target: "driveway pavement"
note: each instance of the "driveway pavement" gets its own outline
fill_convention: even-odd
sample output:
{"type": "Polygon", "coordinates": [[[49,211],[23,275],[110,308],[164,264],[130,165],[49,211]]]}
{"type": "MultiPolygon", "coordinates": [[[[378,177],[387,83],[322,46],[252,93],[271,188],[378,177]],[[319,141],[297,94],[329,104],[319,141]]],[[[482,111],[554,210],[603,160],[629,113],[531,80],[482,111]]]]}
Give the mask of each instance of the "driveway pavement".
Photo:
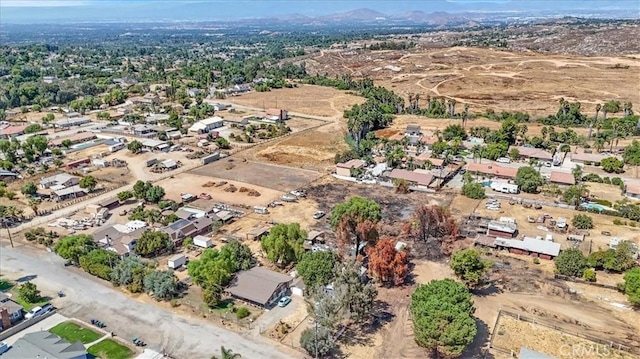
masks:
{"type": "Polygon", "coordinates": [[[297,312],[300,308],[304,306],[304,301],[302,298],[295,296],[290,296],[292,300],[287,306],[283,307],[277,306],[262,314],[256,321],[254,327],[258,329],[260,333],[275,325],[280,321],[292,315],[297,312]]]}
{"type": "Polygon", "coordinates": [[[221,344],[246,358],[271,358],[276,359],[301,357],[294,352],[283,352],[267,339],[259,337],[246,338],[239,334],[216,326],[200,318],[186,317],[150,303],[145,303],[129,297],[114,289],[110,284],[97,281],[84,273],[77,273],[64,267],[62,259],[54,254],[26,246],[22,246],[11,249],[5,241],[0,249],[0,271],[3,276],[15,279],[26,276],[34,276],[33,282],[38,285],[43,294],[55,297],[55,293],[61,289],[65,291],[66,297],[53,299],[61,314],[85,321],[94,318],[101,320],[107,325],[106,330],[113,331],[116,335],[126,339],[136,336],[148,343],[150,349],[158,351],[164,349],[175,358],[206,358],[219,353],[221,344]]]}
{"type": "Polygon", "coordinates": [[[13,345],[18,339],[23,337],[26,334],[32,333],[44,330],[48,330],[59,324],[68,320],[68,318],[58,313],[55,313],[49,317],[27,328],[26,328],[4,340],[8,345],[13,345]]]}

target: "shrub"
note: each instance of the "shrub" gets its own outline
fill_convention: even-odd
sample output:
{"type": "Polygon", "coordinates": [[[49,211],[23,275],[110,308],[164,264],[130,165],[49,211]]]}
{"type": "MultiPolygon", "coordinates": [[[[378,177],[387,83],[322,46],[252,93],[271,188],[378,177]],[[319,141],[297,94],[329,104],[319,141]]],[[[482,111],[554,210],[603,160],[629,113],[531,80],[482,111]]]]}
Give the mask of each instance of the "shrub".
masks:
{"type": "Polygon", "coordinates": [[[584,270],[583,275],[583,279],[590,282],[596,282],[596,273],[594,269],[588,268],[584,270]]]}
{"type": "Polygon", "coordinates": [[[592,217],[589,216],[584,214],[578,214],[573,217],[572,221],[572,225],[577,228],[582,229],[591,229],[595,226],[593,226],[593,221],[592,217]]]}
{"type": "Polygon", "coordinates": [[[235,310],[236,315],[237,319],[239,319],[239,320],[247,317],[251,314],[249,310],[245,307],[240,307],[235,310]]]}
{"type": "Polygon", "coordinates": [[[601,205],[609,207],[612,207],[612,202],[604,199],[596,199],[592,201],[594,202],[601,205]]]}
{"type": "Polygon", "coordinates": [[[630,221],[632,222],[629,222],[629,226],[634,227],[634,229],[637,225],[638,224],[634,221],[630,221]]]}
{"type": "Polygon", "coordinates": [[[462,190],[462,194],[467,197],[473,199],[481,199],[485,197],[485,190],[483,186],[477,183],[467,183],[463,185],[462,190]]]}
{"type": "Polygon", "coordinates": [[[619,219],[614,219],[613,222],[614,225],[622,225],[622,221],[619,219]]]}
{"type": "Polygon", "coordinates": [[[533,260],[533,263],[536,264],[540,264],[540,259],[537,257],[536,256],[533,260]]]}

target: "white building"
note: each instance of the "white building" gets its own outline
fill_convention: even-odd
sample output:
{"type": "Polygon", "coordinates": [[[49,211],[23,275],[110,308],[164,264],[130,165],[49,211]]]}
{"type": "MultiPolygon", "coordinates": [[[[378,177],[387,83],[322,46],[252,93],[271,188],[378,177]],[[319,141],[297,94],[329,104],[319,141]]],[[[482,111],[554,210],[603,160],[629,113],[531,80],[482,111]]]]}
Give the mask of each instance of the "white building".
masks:
{"type": "Polygon", "coordinates": [[[191,133],[202,134],[208,133],[213,130],[219,128],[223,126],[223,119],[217,116],[204,119],[193,124],[187,131],[191,133]]]}

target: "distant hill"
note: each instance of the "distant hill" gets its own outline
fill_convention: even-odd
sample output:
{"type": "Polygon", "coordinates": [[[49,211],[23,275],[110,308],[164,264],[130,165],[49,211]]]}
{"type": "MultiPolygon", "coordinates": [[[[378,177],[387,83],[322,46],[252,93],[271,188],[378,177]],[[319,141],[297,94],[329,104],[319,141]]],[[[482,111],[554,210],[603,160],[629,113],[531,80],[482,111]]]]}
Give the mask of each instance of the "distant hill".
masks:
{"type": "Polygon", "coordinates": [[[317,19],[320,20],[332,22],[355,21],[372,21],[376,20],[385,19],[389,16],[377,11],[365,8],[355,10],[327,15],[318,17],[317,19]]]}

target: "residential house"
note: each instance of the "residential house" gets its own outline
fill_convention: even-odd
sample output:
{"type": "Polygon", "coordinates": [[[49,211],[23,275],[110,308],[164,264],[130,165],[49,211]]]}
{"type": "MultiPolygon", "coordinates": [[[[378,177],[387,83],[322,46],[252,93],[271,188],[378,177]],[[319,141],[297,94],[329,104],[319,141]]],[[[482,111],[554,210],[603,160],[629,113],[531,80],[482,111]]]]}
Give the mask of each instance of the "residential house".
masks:
{"type": "Polygon", "coordinates": [[[214,129],[219,128],[223,126],[223,119],[217,116],[204,119],[193,124],[188,130],[188,132],[193,133],[200,134],[204,134],[208,133],[214,129]]]}
{"type": "Polygon", "coordinates": [[[426,188],[433,182],[434,176],[429,173],[423,173],[414,171],[410,171],[402,169],[394,169],[386,176],[394,181],[397,180],[404,180],[408,182],[411,187],[415,187],[417,189],[426,188]]]}
{"type": "Polygon", "coordinates": [[[158,95],[153,93],[148,93],[143,96],[138,96],[129,98],[128,101],[135,105],[158,106],[162,104],[162,101],[158,95]]]}
{"type": "Polygon", "coordinates": [[[268,269],[263,267],[255,267],[248,270],[237,273],[231,283],[225,290],[229,294],[233,297],[262,308],[270,308],[276,305],[277,301],[283,296],[289,294],[290,290],[290,286],[294,278],[288,276],[268,269]]]}
{"type": "Polygon", "coordinates": [[[289,116],[287,111],[283,109],[279,109],[272,108],[268,109],[267,109],[265,113],[265,117],[281,122],[289,119],[289,116]]]}
{"type": "Polygon", "coordinates": [[[6,182],[14,180],[19,177],[19,174],[9,171],[0,169],[0,181],[6,182]]]}
{"type": "Polygon", "coordinates": [[[161,230],[169,235],[176,245],[181,245],[183,240],[188,237],[192,238],[196,236],[205,234],[211,231],[214,219],[204,216],[206,217],[197,218],[193,220],[184,219],[180,219],[175,222],[170,224],[167,226],[162,228],[161,230]]]}
{"type": "Polygon", "coordinates": [[[207,214],[207,212],[195,208],[187,207],[180,207],[175,213],[176,216],[181,219],[193,220],[199,218],[205,217],[207,214]]]}
{"type": "Polygon", "coordinates": [[[516,223],[509,223],[498,221],[489,221],[488,226],[487,235],[490,236],[508,238],[512,238],[517,237],[518,233],[518,229],[516,223]]]}
{"type": "Polygon", "coordinates": [[[60,189],[73,186],[79,184],[80,178],[76,176],[71,175],[67,173],[60,173],[53,176],[48,177],[40,179],[40,187],[43,189],[51,188],[53,186],[61,186],[60,189]]]}
{"type": "Polygon", "coordinates": [[[574,175],[571,173],[560,172],[556,171],[552,171],[549,179],[550,183],[566,186],[575,185],[576,183],[574,175]]]}
{"type": "Polygon", "coordinates": [[[336,174],[340,176],[351,177],[352,170],[359,170],[363,168],[366,163],[362,160],[358,159],[353,159],[343,163],[338,163],[336,166],[336,174]]]}
{"type": "Polygon", "coordinates": [[[140,136],[147,137],[152,136],[156,134],[156,127],[145,124],[136,124],[130,127],[132,128],[130,129],[131,133],[135,136],[140,136]]]}
{"type": "Polygon", "coordinates": [[[409,124],[411,125],[407,125],[406,130],[405,128],[404,136],[420,136],[422,135],[421,128],[419,125],[409,124]]]}
{"type": "Polygon", "coordinates": [[[23,307],[8,296],[0,292],[0,330],[5,330],[9,328],[18,321],[19,321],[23,318],[24,312],[23,307]]]}
{"type": "Polygon", "coordinates": [[[136,243],[137,241],[147,229],[147,223],[140,221],[131,221],[125,225],[120,225],[118,224],[105,226],[93,233],[92,236],[99,246],[115,252],[121,257],[125,257],[134,252],[136,243]],[[136,222],[142,222],[142,226],[141,224],[136,222]]]}
{"type": "Polygon", "coordinates": [[[553,159],[553,155],[549,152],[545,150],[537,148],[532,147],[520,146],[518,147],[512,146],[509,151],[512,149],[516,149],[519,153],[519,157],[525,159],[535,159],[541,161],[550,161],[553,159]]]}
{"type": "Polygon", "coordinates": [[[75,126],[80,126],[86,124],[91,123],[91,119],[82,117],[75,117],[77,118],[72,118],[62,119],[54,122],[53,124],[55,128],[71,128],[75,126]]]}
{"type": "Polygon", "coordinates": [[[629,198],[636,199],[640,199],[640,183],[636,182],[627,182],[624,188],[623,195],[629,198]]]}
{"type": "Polygon", "coordinates": [[[171,115],[165,114],[149,114],[146,118],[146,122],[149,124],[155,124],[169,120],[170,116],[171,115]]]}
{"type": "Polygon", "coordinates": [[[78,185],[73,186],[54,190],[51,192],[51,196],[54,201],[58,202],[73,199],[79,197],[85,196],[87,193],[87,191],[78,185]]]}
{"type": "Polygon", "coordinates": [[[428,166],[427,162],[428,163],[430,163],[430,167],[438,169],[443,168],[444,164],[444,159],[441,159],[432,157],[432,153],[427,151],[422,153],[414,158],[414,163],[420,166],[426,165],[428,166]]]}
{"type": "Polygon", "coordinates": [[[530,237],[524,237],[522,240],[502,238],[498,237],[495,241],[496,248],[501,249],[507,249],[510,253],[527,255],[544,259],[552,260],[557,257],[561,248],[561,244],[546,240],[530,237]]]}
{"type": "Polygon", "coordinates": [[[602,160],[606,158],[612,156],[606,156],[601,154],[587,153],[575,153],[571,154],[571,160],[573,163],[586,164],[600,164],[602,160]]]}
{"type": "Polygon", "coordinates": [[[215,111],[222,111],[227,110],[231,108],[231,105],[227,104],[215,103],[212,105],[215,111]]]}
{"type": "Polygon", "coordinates": [[[6,124],[1,126],[0,127],[0,139],[6,139],[18,136],[24,134],[24,130],[29,126],[27,124],[21,125],[12,125],[6,124]]]}
{"type": "Polygon", "coordinates": [[[505,179],[515,179],[517,174],[518,168],[504,167],[499,166],[495,163],[469,163],[467,166],[467,170],[469,173],[505,179]]]}
{"type": "Polygon", "coordinates": [[[90,358],[83,343],[78,340],[72,344],[58,336],[47,331],[38,331],[31,333],[27,333],[20,338],[12,345],[10,350],[1,355],[3,359],[16,359],[35,358],[58,359],[85,359],[90,358]]]}
{"type": "Polygon", "coordinates": [[[170,147],[165,141],[150,139],[145,139],[145,140],[141,142],[143,147],[143,149],[145,149],[149,151],[168,151],[170,147]]]}

